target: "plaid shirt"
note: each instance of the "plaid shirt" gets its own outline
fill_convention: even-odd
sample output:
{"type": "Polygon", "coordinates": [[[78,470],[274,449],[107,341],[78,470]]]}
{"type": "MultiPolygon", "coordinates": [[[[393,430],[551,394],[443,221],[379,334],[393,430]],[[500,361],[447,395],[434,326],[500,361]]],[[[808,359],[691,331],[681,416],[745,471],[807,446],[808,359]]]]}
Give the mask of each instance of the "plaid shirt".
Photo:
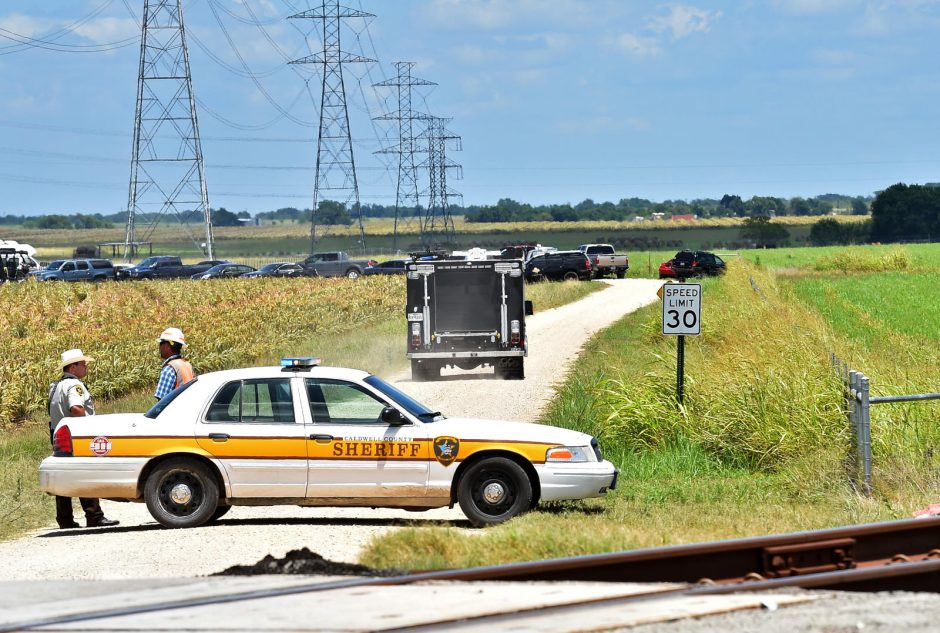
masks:
{"type": "Polygon", "coordinates": [[[169,393],[175,388],[177,379],[176,371],[169,364],[170,361],[181,357],[178,355],[174,355],[166,359],[161,370],[157,386],[154,395],[157,400],[161,399],[169,393]]]}

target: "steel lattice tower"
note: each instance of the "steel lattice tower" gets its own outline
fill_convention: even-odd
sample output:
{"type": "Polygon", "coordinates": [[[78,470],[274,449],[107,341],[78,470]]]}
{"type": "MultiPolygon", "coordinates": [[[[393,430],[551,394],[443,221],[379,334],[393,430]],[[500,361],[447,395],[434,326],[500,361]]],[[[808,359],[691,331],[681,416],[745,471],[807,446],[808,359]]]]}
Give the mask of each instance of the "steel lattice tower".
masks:
{"type": "Polygon", "coordinates": [[[136,215],[143,214],[149,218],[144,238],[149,239],[162,217],[172,211],[183,225],[197,213],[205,224],[205,242],[201,247],[208,258],[213,258],[213,240],[211,219],[184,26],[181,0],[144,0],[141,47],[124,256],[126,261],[135,254],[138,236],[136,215]]]}
{"type": "Polygon", "coordinates": [[[361,249],[365,249],[365,238],[349,121],[343,73],[343,63],[366,63],[376,61],[369,58],[343,52],[340,43],[341,19],[346,18],[362,18],[375,17],[371,14],[341,6],[338,0],[323,0],[320,9],[313,9],[290,16],[289,19],[304,18],[323,20],[323,51],[289,63],[296,64],[322,64],[322,85],[315,182],[311,223],[311,252],[315,251],[318,207],[324,192],[345,192],[342,202],[346,208],[354,210],[359,227],[361,249]]]}
{"type": "Polygon", "coordinates": [[[448,145],[451,141],[458,152],[461,148],[461,137],[450,132],[446,126],[452,119],[430,117],[424,137],[427,141],[428,157],[423,166],[427,168],[429,173],[429,186],[427,190],[428,205],[422,220],[422,235],[426,246],[432,246],[435,237],[439,238],[443,244],[454,244],[455,230],[449,207],[449,198],[462,196],[447,186],[447,172],[454,169],[457,180],[462,177],[462,167],[448,159],[446,153],[448,145]]]}
{"type": "Polygon", "coordinates": [[[399,141],[397,146],[380,150],[378,153],[397,154],[399,158],[393,243],[393,248],[398,248],[398,238],[400,229],[403,233],[411,233],[417,225],[421,245],[427,245],[423,232],[424,224],[421,216],[418,183],[418,165],[415,159],[415,154],[426,150],[418,146],[414,130],[414,121],[428,121],[431,117],[427,114],[415,112],[412,107],[412,88],[416,86],[435,86],[437,83],[413,77],[411,72],[415,64],[411,62],[395,62],[398,73],[396,78],[374,84],[377,87],[397,87],[398,107],[396,112],[386,114],[376,118],[380,120],[399,121],[399,141]]]}

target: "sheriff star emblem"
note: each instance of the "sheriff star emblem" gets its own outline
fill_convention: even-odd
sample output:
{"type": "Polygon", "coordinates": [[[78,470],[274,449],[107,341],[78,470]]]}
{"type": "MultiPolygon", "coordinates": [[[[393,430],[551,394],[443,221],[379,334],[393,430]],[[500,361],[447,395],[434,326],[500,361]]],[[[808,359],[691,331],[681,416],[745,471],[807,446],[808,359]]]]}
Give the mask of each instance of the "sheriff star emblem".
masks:
{"type": "Polygon", "coordinates": [[[453,463],[457,456],[459,449],[459,439],[452,437],[445,436],[436,438],[433,444],[435,457],[439,463],[446,467],[453,463]]]}

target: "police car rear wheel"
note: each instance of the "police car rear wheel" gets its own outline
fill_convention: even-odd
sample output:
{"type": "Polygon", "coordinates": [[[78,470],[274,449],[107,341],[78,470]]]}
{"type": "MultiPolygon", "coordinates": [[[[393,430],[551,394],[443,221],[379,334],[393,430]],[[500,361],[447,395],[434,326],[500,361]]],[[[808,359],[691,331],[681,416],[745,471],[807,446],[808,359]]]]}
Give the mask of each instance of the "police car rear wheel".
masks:
{"type": "Polygon", "coordinates": [[[212,519],[219,506],[219,492],[215,478],[207,466],[197,461],[186,459],[172,459],[158,465],[146,480],[144,495],[148,509],[156,521],[165,527],[174,528],[196,527],[212,519]]]}
{"type": "Polygon", "coordinates": [[[529,509],[532,502],[532,487],[527,475],[521,466],[510,459],[501,457],[491,457],[471,465],[461,478],[458,488],[458,501],[462,510],[471,522],[478,527],[501,523],[529,509]]]}

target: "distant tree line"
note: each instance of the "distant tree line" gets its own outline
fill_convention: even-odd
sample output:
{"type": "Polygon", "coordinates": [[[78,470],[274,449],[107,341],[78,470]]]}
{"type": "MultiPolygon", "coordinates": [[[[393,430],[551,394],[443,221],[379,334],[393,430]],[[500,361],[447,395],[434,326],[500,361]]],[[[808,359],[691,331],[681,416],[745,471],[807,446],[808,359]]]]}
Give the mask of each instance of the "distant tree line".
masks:
{"type": "Polygon", "coordinates": [[[514,222],[525,221],[548,222],[563,222],[583,220],[601,220],[624,221],[639,217],[649,219],[660,213],[666,218],[677,215],[689,215],[701,218],[799,216],[824,215],[831,213],[837,208],[859,215],[867,215],[871,198],[855,197],[833,194],[827,194],[811,198],[798,197],[787,199],[773,197],[755,196],[746,201],[737,195],[726,194],[721,199],[669,200],[657,203],[641,198],[625,198],[616,203],[610,202],[597,202],[587,199],[577,204],[531,205],[506,198],[500,200],[493,206],[471,206],[464,209],[464,215],[467,222],[514,222]]]}
{"type": "MultiPolygon", "coordinates": [[[[741,237],[762,245],[783,245],[788,237],[785,228],[772,222],[772,217],[822,215],[838,210],[860,216],[870,214],[870,220],[849,224],[826,218],[817,222],[811,229],[810,241],[816,245],[927,240],[940,240],[940,185],[909,185],[898,183],[877,194],[874,198],[828,194],[807,198],[783,198],[755,196],[746,201],[737,195],[728,194],[719,199],[672,200],[654,202],[641,198],[625,198],[616,203],[585,200],[577,204],[532,205],[505,198],[492,205],[451,206],[451,214],[464,216],[468,222],[565,222],[583,220],[629,220],[643,218],[691,215],[701,218],[737,217],[745,219],[741,237]]],[[[113,214],[58,214],[31,216],[9,214],[0,216],[0,225],[14,225],[39,229],[70,229],[109,228],[127,223],[126,211],[113,214]]],[[[265,222],[310,222],[312,210],[287,207],[252,215],[245,211],[234,213],[222,207],[210,211],[214,226],[237,226],[249,219],[265,222]]],[[[320,224],[353,224],[355,212],[340,202],[325,200],[319,203],[317,219],[320,224]]],[[[395,205],[363,204],[360,209],[365,218],[395,217],[395,205]]],[[[191,212],[183,218],[186,222],[200,223],[204,220],[199,213],[191,212]]],[[[146,223],[157,219],[154,214],[136,214],[137,222],[146,223]]],[[[421,213],[423,208],[405,209],[406,213],[421,213]]]]}

